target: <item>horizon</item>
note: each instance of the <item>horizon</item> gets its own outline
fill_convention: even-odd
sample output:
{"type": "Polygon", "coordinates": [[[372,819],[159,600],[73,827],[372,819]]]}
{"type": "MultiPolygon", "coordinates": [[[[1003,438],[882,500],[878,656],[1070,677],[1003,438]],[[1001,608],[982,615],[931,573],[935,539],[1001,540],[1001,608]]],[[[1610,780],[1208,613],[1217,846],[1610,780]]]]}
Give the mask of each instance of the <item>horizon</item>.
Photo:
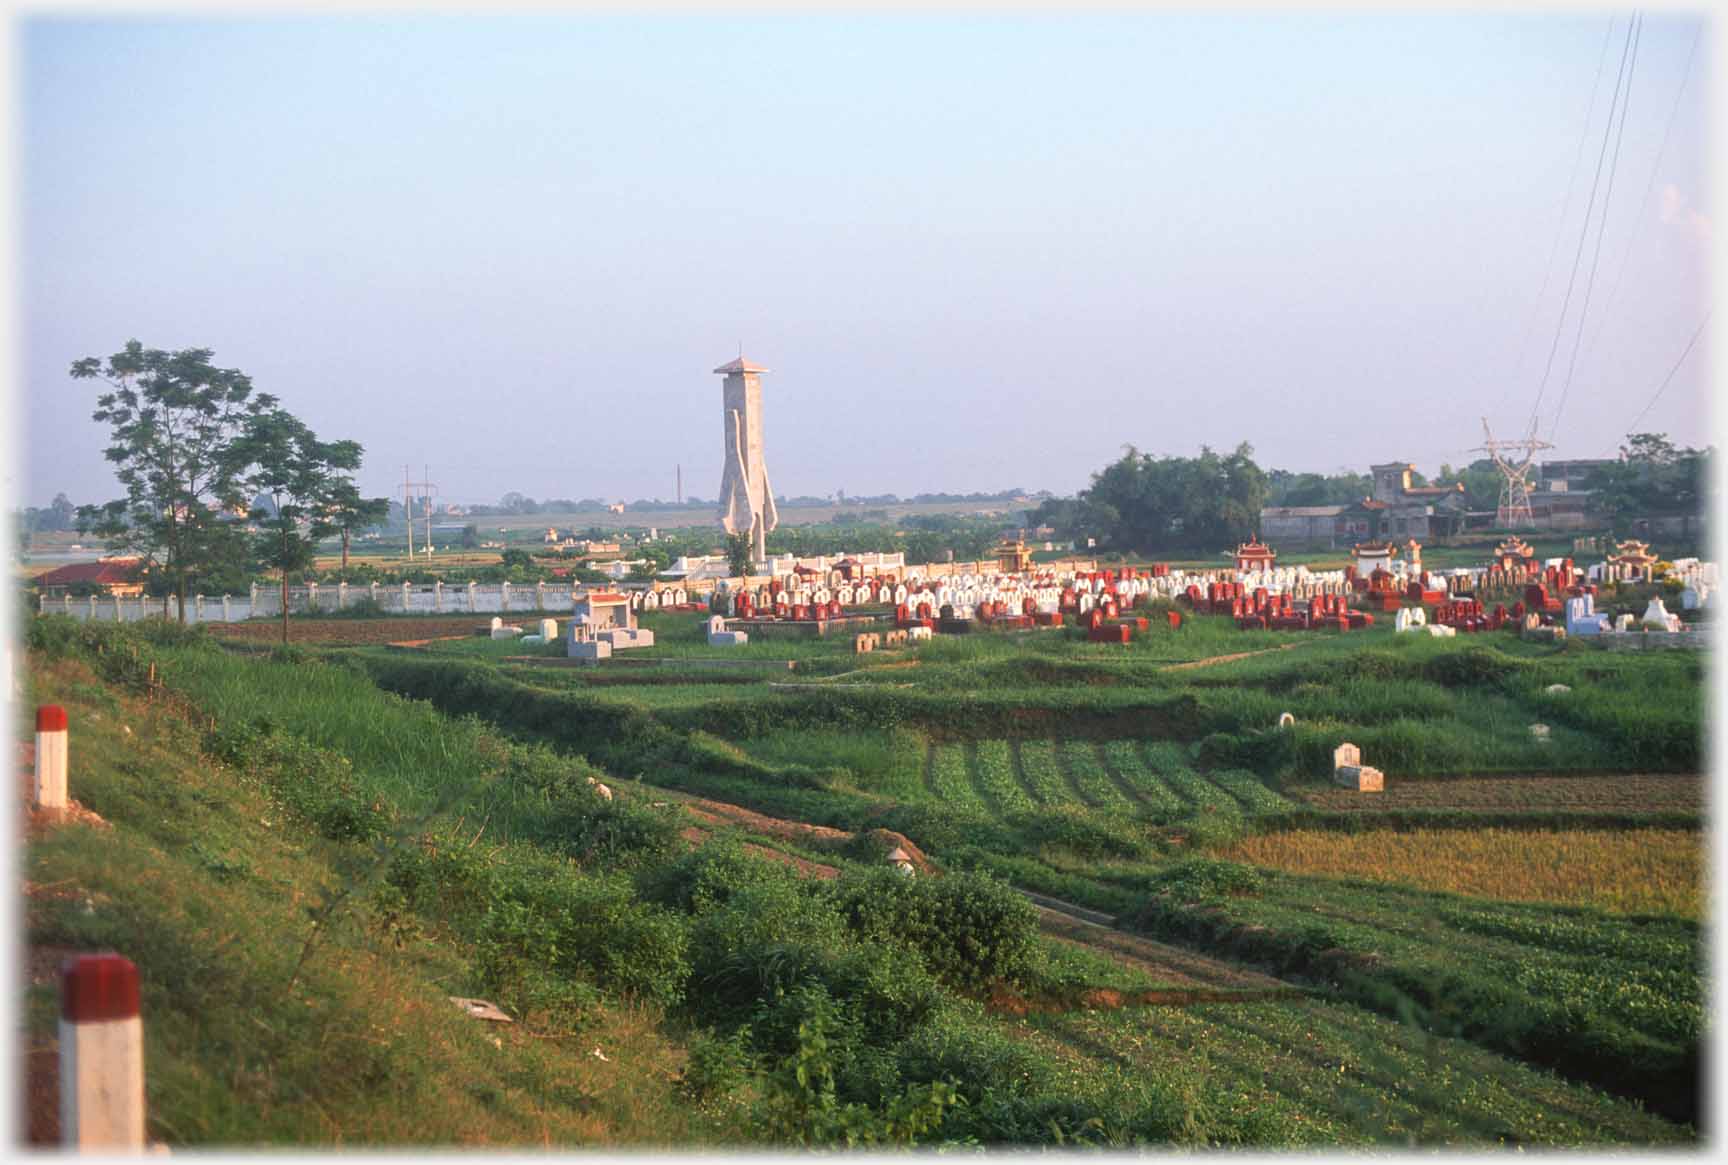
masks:
{"type": "Polygon", "coordinates": [[[621,12],[185,18],[35,16],[19,21],[20,506],[118,496],[92,410],[97,390],[67,377],[70,362],[124,345],[209,348],[325,436],[363,443],[362,492],[399,497],[403,465],[428,468],[443,502],[493,505],[500,497],[652,499],[719,492],[719,379],[708,370],[739,353],[764,365],[765,448],[782,496],[965,494],[1020,488],[1071,496],[1127,446],[1180,457],[1250,443],[1262,468],[1333,474],[1404,458],[1428,475],[1475,460],[1485,414],[1498,438],[1520,437],[1534,414],[1555,461],[1612,456],[1631,424],[1693,447],[1711,443],[1709,337],[1687,345],[1708,314],[1710,24],[1694,13],[1651,13],[1632,40],[1624,11],[1557,13],[1147,13],[746,16],[621,12]],[[1621,58],[1631,64],[1629,98],[1616,126],[1609,110],[1621,58]]]}

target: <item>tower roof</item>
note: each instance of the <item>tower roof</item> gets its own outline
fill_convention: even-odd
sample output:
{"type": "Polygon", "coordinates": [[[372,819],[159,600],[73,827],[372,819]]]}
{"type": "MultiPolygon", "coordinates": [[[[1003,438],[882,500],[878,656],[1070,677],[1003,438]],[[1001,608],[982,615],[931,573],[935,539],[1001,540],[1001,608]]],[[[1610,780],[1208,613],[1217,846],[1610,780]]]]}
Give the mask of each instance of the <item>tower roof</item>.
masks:
{"type": "Polygon", "coordinates": [[[717,374],[733,374],[740,373],[751,374],[769,372],[768,368],[751,363],[740,357],[716,368],[712,371],[717,374]]]}

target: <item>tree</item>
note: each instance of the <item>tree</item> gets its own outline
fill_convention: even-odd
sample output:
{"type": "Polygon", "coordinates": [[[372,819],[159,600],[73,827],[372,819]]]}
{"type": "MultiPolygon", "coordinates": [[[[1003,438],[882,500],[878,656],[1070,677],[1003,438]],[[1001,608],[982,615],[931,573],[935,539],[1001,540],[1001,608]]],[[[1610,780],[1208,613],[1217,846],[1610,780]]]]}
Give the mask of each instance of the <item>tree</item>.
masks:
{"type": "Polygon", "coordinates": [[[38,523],[38,528],[46,530],[63,531],[72,529],[76,526],[77,509],[64,492],[59,492],[54,497],[48,509],[49,523],[38,523]]]}
{"type": "Polygon", "coordinates": [[[743,579],[748,578],[753,562],[753,557],[750,536],[746,530],[735,534],[727,534],[726,539],[726,553],[729,571],[732,576],[743,579]]]}
{"type": "Polygon", "coordinates": [[[286,647],[289,633],[289,582],[291,572],[305,569],[313,561],[316,543],[337,530],[334,515],[340,504],[337,496],[348,480],[345,474],[358,468],[363,447],[352,441],[321,442],[304,423],[280,409],[254,415],[236,451],[252,468],[245,484],[269,499],[269,508],[260,506],[251,514],[263,529],[257,541],[257,551],[264,565],[278,569],[281,581],[282,641],[286,647]]]}
{"type": "Polygon", "coordinates": [[[70,373],[76,379],[103,379],[113,390],[100,395],[92,419],[110,425],[110,446],[104,451],[127,495],[100,506],[84,505],[77,509],[78,530],[105,537],[113,547],[141,554],[149,567],[161,568],[179,602],[179,620],[184,623],[188,581],[215,572],[243,547],[228,518],[242,511],[245,495],[240,484],[247,463],[236,451],[249,425],[276,406],[275,397],[253,391],[250,379],[237,370],[214,367],[211,349],[148,350],[134,339],[105,362],[93,356],[73,362],[70,373]]]}
{"type": "Polygon", "coordinates": [[[1623,520],[1635,514],[1696,514],[1708,509],[1714,448],[1699,449],[1675,447],[1664,434],[1629,434],[1618,461],[1594,471],[1588,483],[1595,509],[1619,528],[1623,520]]]}
{"type": "Polygon", "coordinates": [[[341,567],[344,572],[348,569],[351,538],[354,534],[383,524],[390,515],[391,502],[387,497],[362,498],[351,479],[343,478],[333,485],[329,514],[333,527],[340,533],[342,553],[341,567]]]}
{"type": "Polygon", "coordinates": [[[1203,445],[1199,458],[1150,457],[1127,445],[1121,458],[1094,475],[1092,486],[1076,499],[1101,516],[1114,512],[1116,519],[1105,532],[1104,543],[1118,550],[1153,550],[1165,547],[1219,550],[1254,533],[1269,492],[1268,477],[1252,459],[1252,447],[1245,442],[1225,457],[1203,445]]]}

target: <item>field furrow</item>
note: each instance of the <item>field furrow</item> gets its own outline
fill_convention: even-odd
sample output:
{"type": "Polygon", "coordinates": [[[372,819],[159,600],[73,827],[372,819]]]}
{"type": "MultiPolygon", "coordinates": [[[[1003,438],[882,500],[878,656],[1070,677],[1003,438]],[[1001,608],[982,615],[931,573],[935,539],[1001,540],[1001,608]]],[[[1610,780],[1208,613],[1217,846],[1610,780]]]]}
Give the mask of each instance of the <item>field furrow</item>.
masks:
{"type": "Polygon", "coordinates": [[[1054,743],[1050,741],[1023,741],[1019,744],[1022,772],[1040,804],[1052,805],[1072,802],[1080,799],[1078,790],[1070,784],[1057,763],[1054,743]]]}
{"type": "Polygon", "coordinates": [[[1273,813],[1294,809],[1293,803],[1268,787],[1251,772],[1238,770],[1224,770],[1210,774],[1211,781],[1231,794],[1250,814],[1273,813]]]}
{"type": "Polygon", "coordinates": [[[1109,812],[1119,812],[1134,809],[1134,803],[1113,783],[1100,763],[1091,741],[1070,739],[1062,741],[1057,751],[1058,759],[1082,799],[1090,806],[1109,812]]]}
{"type": "Polygon", "coordinates": [[[934,796],[946,807],[968,809],[989,812],[989,806],[973,787],[969,774],[964,745],[949,743],[934,746],[930,770],[930,783],[934,796]]]}
{"type": "Polygon", "coordinates": [[[974,786],[999,815],[1029,810],[1034,807],[1031,799],[1021,787],[1015,777],[1013,761],[1007,740],[982,740],[968,751],[974,786]]]}
{"type": "Polygon", "coordinates": [[[1124,740],[1105,741],[1101,747],[1106,766],[1132,787],[1140,802],[1148,808],[1157,811],[1179,811],[1184,804],[1147,765],[1143,756],[1132,741],[1124,740]]]}

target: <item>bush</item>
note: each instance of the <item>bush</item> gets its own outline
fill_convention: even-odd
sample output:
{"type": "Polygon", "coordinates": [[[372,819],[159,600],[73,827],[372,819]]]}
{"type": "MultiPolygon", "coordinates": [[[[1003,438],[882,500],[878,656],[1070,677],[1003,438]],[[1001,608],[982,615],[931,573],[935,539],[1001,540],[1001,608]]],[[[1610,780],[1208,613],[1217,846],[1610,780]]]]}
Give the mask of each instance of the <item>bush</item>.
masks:
{"type": "Polygon", "coordinates": [[[1155,893],[1168,894],[1184,902],[1216,900],[1224,897],[1251,894],[1261,887],[1263,880],[1261,873],[1253,867],[1238,863],[1208,858],[1189,858],[1176,863],[1154,877],[1155,893]]]}
{"type": "Polygon", "coordinates": [[[579,875],[558,864],[521,861],[503,872],[494,900],[481,925],[480,945],[483,965],[495,969],[541,969],[574,980],[589,978],[599,985],[669,1004],[682,998],[689,971],[687,933],[682,919],[636,899],[628,882],[622,878],[579,875]]]}
{"type": "Polygon", "coordinates": [[[1125,821],[1113,818],[1100,818],[1075,805],[1063,804],[1008,815],[1007,821],[1031,846],[1052,845],[1083,857],[1102,858],[1144,856],[1147,842],[1125,821]]]}
{"type": "Polygon", "coordinates": [[[1018,982],[1028,973],[1036,947],[1037,915],[1034,907],[1006,884],[983,874],[957,873],[938,879],[911,877],[886,869],[846,875],[829,892],[850,930],[865,941],[897,945],[917,952],[930,972],[945,983],[967,989],[981,989],[996,981],[1018,982]]]}
{"type": "Polygon", "coordinates": [[[679,1079],[679,1091],[692,1099],[699,1101],[726,1094],[741,1086],[749,1078],[753,1058],[750,1051],[751,1029],[747,1025],[736,1029],[729,1036],[721,1037],[711,1030],[697,1032],[688,1042],[688,1061],[679,1079]]]}
{"type": "Polygon", "coordinates": [[[646,871],[639,880],[639,892],[644,899],[689,913],[703,913],[725,905],[740,889],[772,883],[796,881],[794,875],[785,867],[755,858],[745,851],[740,836],[732,831],[710,837],[697,849],[646,871]]]}

